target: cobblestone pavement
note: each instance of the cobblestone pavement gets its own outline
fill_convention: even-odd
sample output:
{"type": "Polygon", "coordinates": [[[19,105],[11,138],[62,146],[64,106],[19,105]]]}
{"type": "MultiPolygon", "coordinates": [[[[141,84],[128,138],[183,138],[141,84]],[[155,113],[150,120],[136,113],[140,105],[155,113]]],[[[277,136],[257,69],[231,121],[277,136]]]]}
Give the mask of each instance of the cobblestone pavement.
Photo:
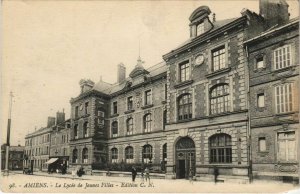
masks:
{"type": "Polygon", "coordinates": [[[300,193],[300,188],[291,184],[274,182],[261,181],[257,181],[251,184],[243,184],[221,183],[215,184],[211,182],[191,182],[188,180],[151,179],[150,183],[143,181],[139,178],[134,182],[132,182],[130,177],[111,177],[99,176],[85,175],[82,177],[72,177],[72,175],[50,174],[39,172],[34,173],[34,175],[24,175],[19,172],[14,172],[7,176],[1,176],[1,190],[4,192],[30,192],[34,193],[47,192],[49,193],[54,192],[61,192],[65,193],[72,192],[80,193],[83,192],[106,193],[110,192],[135,193],[169,192],[175,193],[179,192],[216,193],[281,193],[296,190],[300,193]]]}

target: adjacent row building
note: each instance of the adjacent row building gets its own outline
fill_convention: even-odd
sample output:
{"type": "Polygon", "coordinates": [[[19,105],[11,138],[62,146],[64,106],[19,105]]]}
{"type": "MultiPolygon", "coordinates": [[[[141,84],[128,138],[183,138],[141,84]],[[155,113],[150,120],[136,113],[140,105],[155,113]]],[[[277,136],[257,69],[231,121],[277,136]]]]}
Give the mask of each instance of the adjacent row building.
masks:
{"type": "MultiPolygon", "coordinates": [[[[71,99],[71,118],[61,125],[55,124],[27,136],[27,140],[32,139],[38,134],[42,137],[51,134],[48,141],[43,144],[29,144],[33,147],[25,150],[37,158],[37,146],[50,146],[49,158],[64,158],[70,170],[82,165],[87,173],[97,169],[124,170],[133,165],[143,168],[149,164],[153,172],[164,173],[166,178],[175,179],[193,177],[198,180],[212,181],[217,168],[219,181],[246,182],[253,178],[270,178],[282,180],[298,179],[299,163],[299,105],[298,101],[299,73],[299,18],[289,19],[288,6],[285,0],[260,0],[260,13],[258,14],[247,9],[242,10],[240,17],[216,21],[216,17],[207,6],[201,6],[194,11],[189,18],[190,36],[187,41],[163,56],[164,61],[147,69],[143,67],[143,62],[139,56],[136,65],[127,78],[124,64],[118,64],[118,81],[114,85],[101,80],[96,83],[90,80],[80,80],[81,93],[76,97],[71,99]],[[62,138],[63,134],[68,138],[62,138]]],[[[37,160],[37,166],[42,164],[37,160]]]]}

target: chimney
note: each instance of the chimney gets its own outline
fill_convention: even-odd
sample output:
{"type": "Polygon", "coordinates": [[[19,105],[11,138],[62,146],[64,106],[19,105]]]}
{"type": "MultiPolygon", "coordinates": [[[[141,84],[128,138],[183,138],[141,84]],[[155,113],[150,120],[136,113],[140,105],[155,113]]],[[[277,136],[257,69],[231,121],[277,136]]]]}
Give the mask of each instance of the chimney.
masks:
{"type": "Polygon", "coordinates": [[[60,124],[65,122],[65,113],[63,112],[57,112],[56,115],[56,125],[60,124]]]}
{"type": "Polygon", "coordinates": [[[259,12],[261,16],[263,16],[266,22],[266,27],[269,28],[276,25],[281,25],[289,21],[289,16],[288,9],[289,5],[287,4],[286,0],[260,0],[259,3],[259,12]]]}
{"type": "Polygon", "coordinates": [[[81,79],[79,83],[81,88],[81,93],[83,93],[92,89],[95,83],[92,81],[88,79],[81,79]]]}
{"type": "Polygon", "coordinates": [[[48,117],[47,127],[49,128],[50,127],[54,125],[55,125],[55,117],[48,117]]]}
{"type": "Polygon", "coordinates": [[[214,13],[211,15],[213,16],[212,21],[215,22],[216,22],[216,14],[214,13]]]}
{"type": "Polygon", "coordinates": [[[124,81],[125,81],[126,77],[126,68],[123,63],[120,63],[118,66],[118,75],[117,79],[118,83],[120,83],[124,81]]]}

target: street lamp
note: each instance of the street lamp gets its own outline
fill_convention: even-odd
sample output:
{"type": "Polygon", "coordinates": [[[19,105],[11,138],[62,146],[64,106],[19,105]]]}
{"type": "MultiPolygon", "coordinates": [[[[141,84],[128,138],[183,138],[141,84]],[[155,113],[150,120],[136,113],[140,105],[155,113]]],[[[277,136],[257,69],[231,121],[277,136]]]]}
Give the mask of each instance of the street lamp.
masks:
{"type": "Polygon", "coordinates": [[[8,176],[9,174],[8,164],[9,160],[8,161],[9,155],[10,139],[10,135],[11,121],[11,117],[12,103],[12,99],[13,95],[11,91],[10,93],[10,97],[9,108],[9,115],[8,119],[7,132],[7,137],[6,152],[6,158],[5,169],[3,174],[4,176],[8,176]]]}

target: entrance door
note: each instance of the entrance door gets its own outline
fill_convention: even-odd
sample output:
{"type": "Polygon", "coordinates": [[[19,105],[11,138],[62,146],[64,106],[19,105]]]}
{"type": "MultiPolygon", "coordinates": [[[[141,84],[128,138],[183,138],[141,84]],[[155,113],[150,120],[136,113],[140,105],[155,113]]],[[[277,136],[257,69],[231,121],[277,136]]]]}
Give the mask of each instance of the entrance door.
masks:
{"type": "Polygon", "coordinates": [[[194,142],[191,138],[187,137],[182,137],[176,144],[176,178],[182,179],[183,178],[188,179],[190,176],[194,176],[195,174],[195,147],[194,142]]]}
{"type": "Polygon", "coordinates": [[[185,178],[186,171],[185,173],[186,168],[185,164],[185,160],[179,160],[179,162],[178,167],[179,165],[178,170],[178,178],[181,178],[179,179],[185,178]]]}

